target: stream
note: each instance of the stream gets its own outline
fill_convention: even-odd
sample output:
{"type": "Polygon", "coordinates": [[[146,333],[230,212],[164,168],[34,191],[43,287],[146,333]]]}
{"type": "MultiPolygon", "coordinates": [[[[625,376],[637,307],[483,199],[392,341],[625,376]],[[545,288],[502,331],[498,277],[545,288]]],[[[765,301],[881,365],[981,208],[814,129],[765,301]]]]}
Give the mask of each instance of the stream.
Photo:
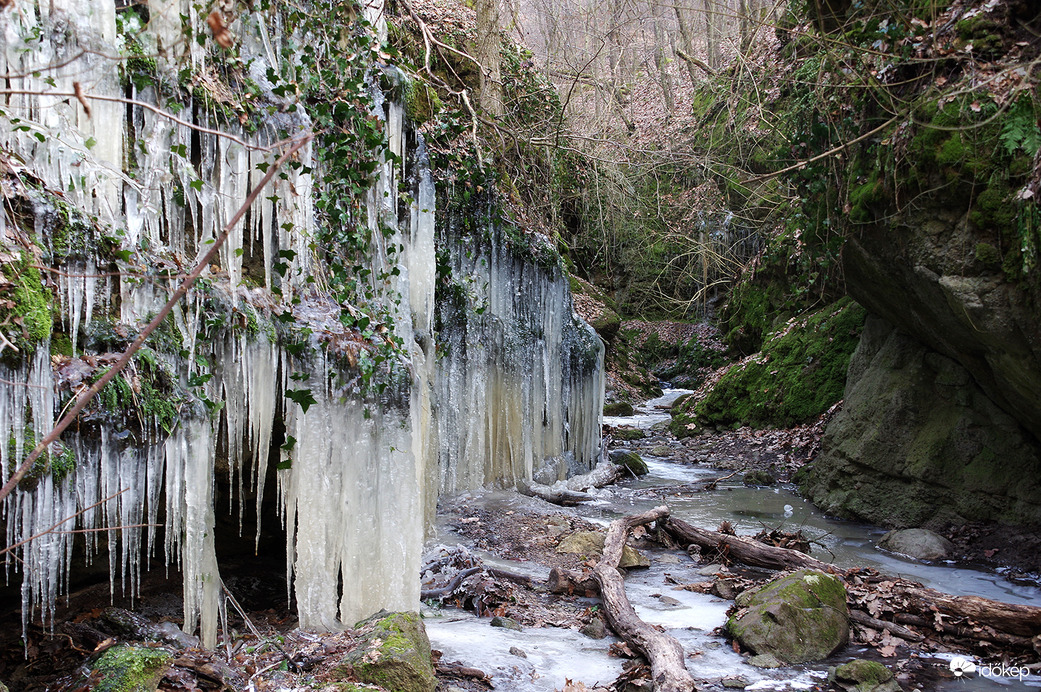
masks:
{"type": "MultiPolygon", "coordinates": [[[[816,542],[813,555],[843,567],[858,565],[909,578],[954,595],[976,595],[1013,603],[1041,604],[1041,588],[1010,583],[999,574],[950,564],[926,564],[879,551],[874,545],[886,531],[869,525],[827,518],[789,487],[745,487],[739,477],[719,483],[715,491],[684,491],[684,485],[727,474],[717,470],[643,454],[650,473],[595,492],[597,501],[565,510],[599,525],[667,503],[673,515],[692,524],[713,529],[723,520],[730,521],[739,534],[759,532],[764,526],[802,532],[816,542]]],[[[682,583],[704,580],[700,565],[676,553],[646,551],[652,562],[650,569],[632,570],[626,578],[626,592],[642,620],[664,627],[682,643],[688,655],[687,665],[699,684],[714,684],[725,678],[742,678],[748,690],[802,690],[825,684],[828,667],[858,657],[877,658],[869,648],[853,645],[825,662],[768,670],[752,667],[712,630],[725,623],[725,613],[732,603],[710,595],[677,590],[665,581],[667,574],[682,583]]],[[[574,630],[546,627],[516,631],[489,627],[489,620],[461,610],[447,608],[427,613],[426,627],[434,648],[443,650],[445,660],[456,660],[489,673],[497,689],[525,692],[547,692],[563,689],[567,680],[608,685],[621,673],[623,660],[606,654],[613,637],[595,641],[574,630]]],[[[560,508],[509,492],[487,490],[471,493],[458,499],[469,506],[504,512],[520,509],[560,512],[560,508]]],[[[1041,688],[1041,677],[977,677],[937,681],[929,690],[1021,690],[1041,688]]],[[[605,424],[649,428],[670,416],[659,408],[683,394],[686,390],[666,390],[664,396],[644,403],[633,417],[605,417],[605,424]]],[[[545,580],[549,570],[533,563],[511,562],[476,550],[486,563],[545,580]]],[[[430,545],[467,543],[442,521],[430,545]]],[[[946,668],[951,655],[935,659],[935,665],[946,668]]],[[[899,659],[884,659],[891,666],[899,659]]]]}

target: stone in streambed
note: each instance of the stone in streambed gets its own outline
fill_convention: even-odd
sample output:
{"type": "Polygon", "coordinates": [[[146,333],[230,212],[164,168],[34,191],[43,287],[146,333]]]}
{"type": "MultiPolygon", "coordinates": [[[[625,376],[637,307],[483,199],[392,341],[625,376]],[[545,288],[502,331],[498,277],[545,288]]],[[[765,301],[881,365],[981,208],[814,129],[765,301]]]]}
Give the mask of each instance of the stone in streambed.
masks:
{"type": "Polygon", "coordinates": [[[757,654],[769,653],[788,664],[822,660],[846,645],[849,639],[849,617],[844,583],[838,577],[815,570],[803,569],[772,581],[757,589],[746,591],[737,597],[736,605],[741,609],[727,621],[727,630],[743,646],[757,654]]]}
{"type": "Polygon", "coordinates": [[[894,678],[894,674],[885,666],[877,662],[861,659],[855,659],[845,664],[830,669],[828,679],[848,692],[900,692],[902,688],[894,678]]]}
{"type": "Polygon", "coordinates": [[[591,621],[580,629],[580,633],[592,639],[598,640],[607,637],[607,630],[603,620],[598,617],[594,617],[591,621]]]}
{"type": "MultiPolygon", "coordinates": [[[[606,538],[604,534],[596,531],[583,531],[574,533],[562,540],[556,549],[556,553],[567,554],[575,554],[590,557],[601,558],[606,538]]],[[[622,556],[618,566],[622,568],[650,567],[650,561],[641,553],[627,545],[623,545],[622,556]]]]}
{"type": "Polygon", "coordinates": [[[490,625],[493,627],[505,628],[517,631],[522,631],[523,627],[515,620],[511,618],[500,616],[496,616],[491,619],[490,625]]]}
{"type": "Polygon", "coordinates": [[[627,450],[612,450],[609,454],[609,458],[612,463],[625,466],[633,473],[638,476],[646,475],[649,471],[647,466],[643,459],[635,452],[627,450]]]}
{"type": "Polygon", "coordinates": [[[353,674],[357,680],[399,692],[433,692],[437,685],[431,661],[431,648],[423,623],[418,614],[409,612],[391,613],[382,611],[355,625],[359,635],[358,645],[346,655],[335,671],[344,676],[353,674]]]}
{"type": "Polygon", "coordinates": [[[624,402],[613,402],[604,405],[603,414],[606,416],[611,416],[626,417],[634,415],[634,408],[630,403],[624,402]]]}
{"type": "Polygon", "coordinates": [[[953,544],[942,536],[930,530],[918,528],[891,531],[883,536],[878,544],[879,548],[921,560],[938,560],[947,557],[954,548],[953,544]]]}
{"type": "Polygon", "coordinates": [[[91,665],[88,680],[89,688],[98,692],[155,692],[173,657],[170,652],[157,648],[123,645],[117,645],[108,649],[91,665]]]}

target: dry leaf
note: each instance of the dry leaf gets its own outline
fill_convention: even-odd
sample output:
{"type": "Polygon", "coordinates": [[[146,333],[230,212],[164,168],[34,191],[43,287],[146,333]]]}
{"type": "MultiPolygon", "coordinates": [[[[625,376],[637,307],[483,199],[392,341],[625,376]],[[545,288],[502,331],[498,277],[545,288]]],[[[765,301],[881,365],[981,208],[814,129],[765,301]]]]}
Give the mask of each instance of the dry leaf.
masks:
{"type": "Polygon", "coordinates": [[[83,93],[80,82],[77,81],[73,83],[74,92],[76,97],[88,118],[91,117],[91,109],[83,93]]]}
{"type": "Polygon", "coordinates": [[[225,25],[222,17],[219,11],[214,10],[208,15],[206,20],[213,34],[215,41],[222,47],[226,49],[231,48],[234,44],[234,39],[225,25]]]}

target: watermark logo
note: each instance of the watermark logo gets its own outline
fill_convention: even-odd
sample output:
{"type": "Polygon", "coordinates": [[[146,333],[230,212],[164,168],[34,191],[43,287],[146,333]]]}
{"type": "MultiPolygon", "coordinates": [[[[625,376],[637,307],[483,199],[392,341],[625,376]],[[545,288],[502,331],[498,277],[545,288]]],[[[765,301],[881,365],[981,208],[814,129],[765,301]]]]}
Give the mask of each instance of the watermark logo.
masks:
{"type": "Polygon", "coordinates": [[[1016,678],[1021,681],[1030,674],[1030,670],[1025,667],[1008,665],[1004,663],[996,664],[977,664],[970,659],[962,657],[955,657],[949,661],[949,668],[955,677],[962,677],[975,672],[979,677],[992,678],[1016,678]]]}

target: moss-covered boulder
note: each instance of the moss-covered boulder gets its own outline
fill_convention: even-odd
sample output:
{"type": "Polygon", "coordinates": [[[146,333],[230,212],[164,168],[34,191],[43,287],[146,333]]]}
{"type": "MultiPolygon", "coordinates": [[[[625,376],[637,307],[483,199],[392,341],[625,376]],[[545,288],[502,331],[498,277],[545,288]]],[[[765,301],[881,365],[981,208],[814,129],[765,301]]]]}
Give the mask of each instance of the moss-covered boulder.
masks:
{"type": "Polygon", "coordinates": [[[638,476],[645,475],[649,472],[646,463],[639,454],[630,450],[612,450],[609,454],[609,458],[612,463],[625,466],[634,474],[638,476]]]}
{"type": "Polygon", "coordinates": [[[756,654],[768,653],[787,663],[798,663],[824,659],[847,644],[849,640],[849,617],[844,583],[838,577],[815,570],[798,571],[774,580],[760,588],[743,593],[735,600],[739,610],[728,620],[727,629],[743,646],[756,654]]]}
{"type": "Polygon", "coordinates": [[[803,493],[826,512],[898,528],[993,520],[1013,524],[1041,524],[1041,445],[981,390],[970,372],[953,360],[931,350],[879,318],[870,318],[860,344],[851,362],[844,406],[827,426],[818,458],[795,477],[803,493]]]}
{"type": "Polygon", "coordinates": [[[900,692],[901,688],[894,678],[892,671],[880,663],[863,659],[855,659],[847,663],[829,670],[829,681],[849,692],[900,692]]]}
{"type": "Polygon", "coordinates": [[[614,403],[609,403],[604,406],[603,413],[606,416],[621,416],[625,417],[634,415],[634,409],[631,403],[625,402],[612,402],[614,403]]]}
{"type": "Polygon", "coordinates": [[[106,650],[90,667],[87,683],[94,692],[155,692],[172,659],[172,654],[165,649],[125,645],[118,645],[106,650]]]}
{"type": "MultiPolygon", "coordinates": [[[[582,531],[570,535],[564,538],[557,547],[556,552],[563,554],[574,554],[591,558],[598,558],[602,556],[606,535],[597,531],[582,531]]],[[[619,567],[624,568],[650,567],[650,560],[641,553],[628,545],[624,545],[619,567]]]]}
{"type": "Polygon", "coordinates": [[[643,439],[646,437],[646,432],[640,428],[620,427],[612,430],[611,435],[616,439],[625,441],[629,441],[643,439]]]}
{"type": "Polygon", "coordinates": [[[432,665],[430,644],[422,621],[417,613],[389,613],[382,611],[359,623],[356,627],[360,641],[338,666],[337,673],[396,692],[433,692],[437,684],[432,665]]]}

